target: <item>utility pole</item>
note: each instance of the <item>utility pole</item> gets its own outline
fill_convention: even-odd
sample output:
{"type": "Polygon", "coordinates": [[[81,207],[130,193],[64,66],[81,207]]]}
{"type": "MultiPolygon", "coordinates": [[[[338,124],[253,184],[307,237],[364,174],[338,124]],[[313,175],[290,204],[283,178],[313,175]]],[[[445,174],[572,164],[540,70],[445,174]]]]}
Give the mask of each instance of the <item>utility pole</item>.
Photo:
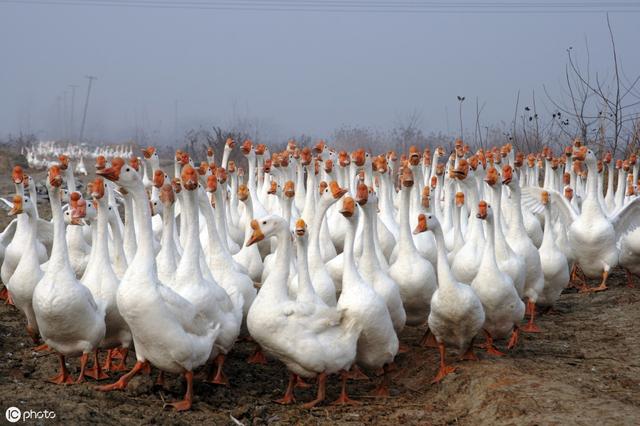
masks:
{"type": "Polygon", "coordinates": [[[75,106],[74,108],[75,102],[75,94],[76,88],[79,86],[75,85],[69,85],[72,91],[71,96],[71,101],[70,122],[69,126],[70,130],[69,139],[72,143],[74,140],[74,116],[75,106]]]}
{"type": "Polygon", "coordinates": [[[87,111],[93,81],[97,79],[97,77],[88,75],[90,76],[84,76],[89,80],[88,83],[88,87],[85,102],[82,121],[81,126],[79,138],[79,142],[82,143],[84,135],[84,131],[85,127],[87,111]]]}

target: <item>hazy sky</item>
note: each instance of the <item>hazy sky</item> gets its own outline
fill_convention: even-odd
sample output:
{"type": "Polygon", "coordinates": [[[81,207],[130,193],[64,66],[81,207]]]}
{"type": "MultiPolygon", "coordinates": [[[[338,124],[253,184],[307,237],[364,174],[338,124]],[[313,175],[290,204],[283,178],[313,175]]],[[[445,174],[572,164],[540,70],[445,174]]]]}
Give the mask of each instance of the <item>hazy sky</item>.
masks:
{"type": "MultiPolygon", "coordinates": [[[[476,96],[486,104],[482,119],[486,124],[511,120],[517,90],[526,104],[535,89],[539,102],[544,101],[543,84],[556,91],[563,80],[567,46],[573,46],[578,55],[584,55],[584,40],[588,38],[593,68],[604,70],[611,60],[605,14],[458,14],[266,12],[99,7],[60,5],[22,5],[0,2],[0,135],[30,130],[42,137],[54,137],[63,133],[64,91],[70,104],[70,84],[77,84],[74,127],[79,130],[88,74],[96,75],[87,121],[87,136],[118,140],[132,137],[137,126],[157,138],[173,138],[175,127],[175,106],[177,102],[179,128],[228,122],[234,114],[259,118],[273,135],[280,137],[304,133],[325,137],[342,124],[387,128],[414,110],[419,110],[424,131],[447,131],[446,107],[452,132],[457,127],[457,95],[465,95],[470,127],[476,96]]],[[[611,18],[623,64],[631,78],[640,72],[638,13],[612,13],[611,18]]]]}

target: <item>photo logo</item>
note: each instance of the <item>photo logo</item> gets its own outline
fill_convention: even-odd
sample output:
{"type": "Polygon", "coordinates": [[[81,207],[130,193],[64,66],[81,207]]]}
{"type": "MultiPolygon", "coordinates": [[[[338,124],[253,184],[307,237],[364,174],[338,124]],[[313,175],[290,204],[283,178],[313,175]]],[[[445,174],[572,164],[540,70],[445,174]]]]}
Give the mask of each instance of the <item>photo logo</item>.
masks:
{"type": "Polygon", "coordinates": [[[8,407],[5,413],[6,420],[11,423],[15,423],[21,420],[22,414],[20,409],[16,407],[8,407]]]}

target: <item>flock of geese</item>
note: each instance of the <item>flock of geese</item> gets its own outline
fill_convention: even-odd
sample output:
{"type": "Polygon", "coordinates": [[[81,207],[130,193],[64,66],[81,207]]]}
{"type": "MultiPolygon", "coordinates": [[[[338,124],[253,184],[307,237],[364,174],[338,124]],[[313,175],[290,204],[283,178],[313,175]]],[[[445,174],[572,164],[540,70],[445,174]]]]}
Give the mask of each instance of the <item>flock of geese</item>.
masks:
{"type": "Polygon", "coordinates": [[[336,152],[323,142],[304,149],[291,140],[283,152],[269,152],[267,146],[246,141],[239,147],[248,164],[246,171],[229,159],[236,142],[228,139],[220,162],[209,148],[206,160],[197,165],[186,152],[177,151],[171,176],[162,168],[155,148],[147,147],[141,159],[122,148],[126,158],[95,153],[96,177],[88,183],[86,193],[79,193],[70,156],[53,151],[46,144],[27,151],[30,167],[53,153],[60,157],[48,163],[46,185],[53,220],[39,218],[35,180],[17,165],[11,172],[16,194],[5,202],[16,217],[0,235],[1,280],[6,285],[2,295],[26,316],[26,331],[40,350],[53,350],[60,358],[60,372],[49,381],[59,384],[73,383],[64,358],[81,356],[78,381],[107,379],[107,372],[128,371],[113,383],[96,388],[101,391],[123,390],[134,375],[153,366],[160,371],[158,382],[163,384],[164,373],[183,374],[188,387],[183,400],[169,404],[177,410],[188,410],[192,405],[194,369],[208,365],[207,381],[225,386],[224,361],[239,339],[253,340],[257,349],[248,362],[266,362],[266,355],[283,362],[291,376],[281,403],[295,403],[294,390],[310,378],[317,381],[317,398],[304,405],[311,408],[325,399],[327,377],[339,373],[342,387],[337,403],[356,403],[347,394],[347,381],[364,376],[361,367],[382,377],[374,393],[387,396],[396,355],[406,349],[397,338],[404,327],[429,326],[422,342],[439,348],[440,363],[434,383],[456,369],[446,360],[446,348],[455,348],[461,359],[475,360],[473,339],[482,337],[487,354],[502,356],[495,343],[504,339],[509,350],[517,344],[520,332],[539,332],[535,314],[550,308],[569,284],[585,293],[606,290],[609,271],[618,264],[627,271],[629,282],[640,272],[640,201],[636,195],[640,164],[635,155],[614,162],[608,153],[599,161],[594,152],[577,140],[556,158],[550,149],[528,154],[516,153],[510,145],[474,152],[458,140],[449,156],[443,148],[419,150],[413,147],[399,159],[394,151],[376,156],[362,149],[336,152]],[[127,371],[127,355],[135,347],[136,364],[127,371]],[[98,351],[108,351],[105,365],[99,363],[98,351]],[[597,287],[588,287],[586,278],[602,280],[597,287]],[[124,205],[124,222],[118,207],[124,205]]]}

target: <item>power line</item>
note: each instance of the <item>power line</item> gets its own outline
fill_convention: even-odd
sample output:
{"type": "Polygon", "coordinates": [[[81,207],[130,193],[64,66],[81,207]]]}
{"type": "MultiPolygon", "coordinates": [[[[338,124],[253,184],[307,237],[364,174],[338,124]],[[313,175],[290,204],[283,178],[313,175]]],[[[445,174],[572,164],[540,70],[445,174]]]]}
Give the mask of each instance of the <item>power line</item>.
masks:
{"type": "Polygon", "coordinates": [[[505,2],[471,2],[467,1],[447,2],[405,0],[396,2],[384,1],[345,0],[341,1],[333,0],[238,0],[234,1],[224,0],[203,1],[147,0],[0,0],[0,4],[100,7],[119,7],[149,9],[182,9],[263,12],[323,12],[404,13],[469,13],[474,14],[497,13],[541,13],[548,14],[571,13],[595,13],[614,12],[635,13],[640,12],[640,1],[615,1],[543,2],[530,1],[521,3],[505,2]]]}
{"type": "Polygon", "coordinates": [[[84,132],[85,126],[88,107],[91,90],[93,81],[97,79],[97,77],[89,75],[85,77],[88,79],[88,84],[87,93],[85,101],[83,116],[82,121],[79,138],[79,142],[82,143],[83,141],[84,132]]]}

